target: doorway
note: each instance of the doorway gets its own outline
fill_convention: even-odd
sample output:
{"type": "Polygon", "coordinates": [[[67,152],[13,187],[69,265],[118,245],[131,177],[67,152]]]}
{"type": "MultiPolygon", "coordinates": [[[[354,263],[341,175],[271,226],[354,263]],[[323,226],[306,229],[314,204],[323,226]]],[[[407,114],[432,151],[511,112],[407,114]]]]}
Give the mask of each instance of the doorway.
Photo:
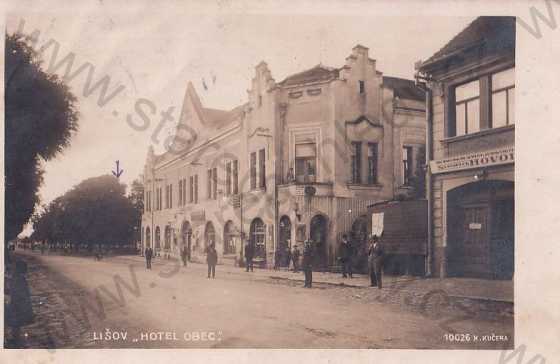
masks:
{"type": "Polygon", "coordinates": [[[291,230],[292,232],[291,222],[288,216],[282,216],[279,223],[279,236],[276,256],[278,261],[274,264],[280,267],[288,267],[290,262],[289,259],[289,252],[291,248],[291,230]]]}
{"type": "Polygon", "coordinates": [[[327,219],[322,215],[316,215],[311,219],[310,226],[310,238],[313,242],[314,246],[314,251],[313,268],[321,270],[326,269],[327,265],[327,236],[328,232],[327,219]]]}
{"type": "Polygon", "coordinates": [[[461,186],[448,192],[447,224],[448,238],[448,273],[453,276],[474,277],[496,279],[511,279],[514,271],[514,186],[513,182],[501,181],[481,181],[461,186]]]}

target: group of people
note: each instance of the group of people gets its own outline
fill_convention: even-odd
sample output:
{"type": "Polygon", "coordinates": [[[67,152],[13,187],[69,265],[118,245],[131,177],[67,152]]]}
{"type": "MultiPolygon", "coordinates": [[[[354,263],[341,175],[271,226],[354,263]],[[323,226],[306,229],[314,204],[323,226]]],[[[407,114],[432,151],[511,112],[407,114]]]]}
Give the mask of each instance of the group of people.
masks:
{"type": "MultiPolygon", "coordinates": [[[[382,277],[384,250],[377,235],[372,235],[368,242],[367,254],[368,256],[368,268],[370,280],[370,286],[376,286],[381,289],[382,287],[382,277]]],[[[348,239],[347,234],[343,234],[339,249],[339,259],[342,265],[342,278],[353,277],[353,258],[355,255],[352,245],[348,239]]],[[[302,263],[302,268],[305,278],[304,288],[312,288],[312,276],[314,249],[313,241],[307,239],[304,244],[302,263]]],[[[208,267],[208,278],[215,278],[215,271],[218,259],[218,255],[213,241],[206,249],[206,259],[208,267]]],[[[246,272],[253,271],[254,267],[255,247],[249,240],[244,247],[244,255],[246,272]]],[[[294,272],[299,272],[299,266],[300,252],[297,245],[294,246],[290,254],[294,272]]],[[[153,252],[152,248],[148,246],[145,250],[146,265],[147,269],[151,269],[151,263],[153,256],[153,252]]],[[[182,247],[180,253],[181,258],[184,266],[187,266],[187,262],[189,257],[189,252],[186,247],[182,247]]]]}
{"type": "MultiPolygon", "coordinates": [[[[368,261],[368,271],[370,279],[370,286],[376,286],[381,289],[382,287],[382,277],[383,265],[384,251],[379,238],[377,235],[372,235],[368,241],[367,253],[368,261]]],[[[339,258],[342,265],[342,278],[353,277],[353,259],[355,255],[353,246],[348,239],[347,234],[343,234],[341,244],[340,242],[339,258]]]]}

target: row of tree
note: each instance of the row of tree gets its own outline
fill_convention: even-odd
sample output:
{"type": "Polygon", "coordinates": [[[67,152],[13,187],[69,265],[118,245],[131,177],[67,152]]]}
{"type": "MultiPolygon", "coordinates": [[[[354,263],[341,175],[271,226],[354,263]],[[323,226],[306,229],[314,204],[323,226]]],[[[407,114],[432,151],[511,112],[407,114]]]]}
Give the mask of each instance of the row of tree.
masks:
{"type": "Polygon", "coordinates": [[[61,245],[74,247],[85,246],[92,248],[97,246],[116,245],[122,246],[132,244],[140,239],[140,223],[143,206],[142,200],[143,194],[142,185],[137,181],[133,182],[130,193],[126,196],[126,186],[119,183],[117,178],[109,174],[85,180],[63,195],[52,201],[39,212],[32,217],[33,229],[32,240],[42,242],[51,246],[61,245]]]}

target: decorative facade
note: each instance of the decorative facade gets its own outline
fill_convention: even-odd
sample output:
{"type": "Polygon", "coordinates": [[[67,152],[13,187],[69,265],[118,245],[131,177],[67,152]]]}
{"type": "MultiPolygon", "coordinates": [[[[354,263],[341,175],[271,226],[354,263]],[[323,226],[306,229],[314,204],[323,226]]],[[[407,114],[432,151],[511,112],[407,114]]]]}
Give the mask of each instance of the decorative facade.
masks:
{"type": "Polygon", "coordinates": [[[248,238],[256,247],[256,263],[266,267],[287,265],[286,250],[310,238],[316,242],[316,268],[328,269],[336,265],[337,247],[343,233],[348,233],[358,246],[365,248],[366,214],[368,205],[411,193],[411,186],[425,143],[424,93],[409,80],[384,76],[376,67],[376,61],[369,57],[368,48],[359,45],[354,47],[344,66],[336,68],[319,65],[276,82],[264,61],[255,67],[255,75],[248,91],[248,102],[229,111],[206,108],[202,105],[192,84],[188,83],[181,117],[174,142],[166,153],[156,156],[150,148],[145,167],[146,210],[142,221],[143,245],[151,245],[162,254],[178,254],[181,245],[187,247],[193,260],[202,259],[205,247],[212,242],[216,244],[220,261],[233,263],[242,256],[243,239],[248,238]]]}

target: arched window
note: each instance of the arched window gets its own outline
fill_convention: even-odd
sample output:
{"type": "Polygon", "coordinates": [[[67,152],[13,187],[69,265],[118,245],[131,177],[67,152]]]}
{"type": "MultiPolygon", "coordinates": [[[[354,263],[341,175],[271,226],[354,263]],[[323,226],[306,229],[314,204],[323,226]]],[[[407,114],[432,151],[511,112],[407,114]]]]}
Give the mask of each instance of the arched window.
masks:
{"type": "Polygon", "coordinates": [[[223,239],[224,243],[224,254],[235,254],[236,250],[236,241],[237,235],[234,226],[233,222],[230,220],[225,224],[224,229],[224,235],[223,239]]]}
{"type": "Polygon", "coordinates": [[[192,229],[190,224],[188,221],[184,221],[182,225],[181,232],[181,244],[183,248],[187,249],[187,259],[190,261],[192,245],[191,241],[192,239],[192,229]]]}
{"type": "Polygon", "coordinates": [[[165,234],[164,249],[165,251],[169,251],[171,247],[171,240],[172,230],[170,226],[166,226],[165,229],[165,234]]]}
{"type": "Polygon", "coordinates": [[[279,223],[279,236],[278,241],[276,259],[279,259],[275,264],[278,266],[289,266],[289,252],[291,248],[291,222],[288,216],[282,216],[279,223]]]}
{"type": "Polygon", "coordinates": [[[158,225],[155,230],[155,250],[157,251],[161,250],[160,239],[160,229],[158,225]]]}
{"type": "Polygon", "coordinates": [[[310,226],[310,238],[313,242],[315,248],[314,255],[314,263],[316,267],[325,267],[327,264],[327,240],[328,228],[327,219],[322,215],[316,215],[311,219],[310,226]]]}
{"type": "Polygon", "coordinates": [[[205,233],[205,247],[207,247],[213,243],[215,244],[216,243],[216,239],[215,230],[213,225],[211,221],[210,221],[206,224],[205,233]]]}
{"type": "Polygon", "coordinates": [[[144,244],[145,242],[145,247],[150,247],[151,245],[151,236],[150,229],[148,226],[145,230],[145,239],[144,244]]]}
{"type": "Polygon", "coordinates": [[[367,272],[367,250],[368,222],[366,216],[360,216],[353,222],[352,226],[352,230],[350,236],[350,242],[354,250],[356,257],[354,263],[354,267],[357,271],[362,272],[367,272]]]}
{"type": "Polygon", "coordinates": [[[266,226],[260,218],[255,218],[252,222],[250,228],[250,235],[251,243],[254,247],[255,255],[254,253],[256,259],[261,259],[266,260],[266,251],[265,247],[266,235],[266,226]]]}

